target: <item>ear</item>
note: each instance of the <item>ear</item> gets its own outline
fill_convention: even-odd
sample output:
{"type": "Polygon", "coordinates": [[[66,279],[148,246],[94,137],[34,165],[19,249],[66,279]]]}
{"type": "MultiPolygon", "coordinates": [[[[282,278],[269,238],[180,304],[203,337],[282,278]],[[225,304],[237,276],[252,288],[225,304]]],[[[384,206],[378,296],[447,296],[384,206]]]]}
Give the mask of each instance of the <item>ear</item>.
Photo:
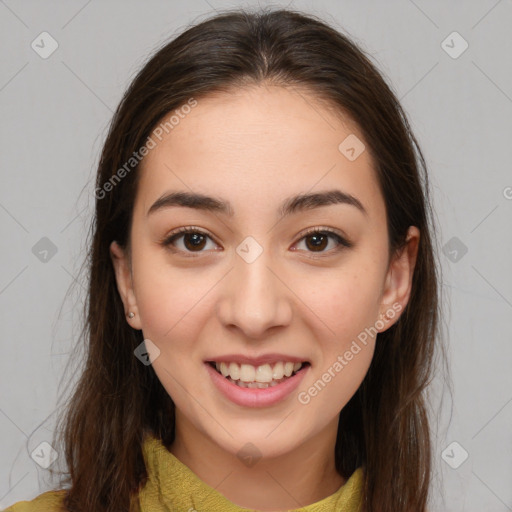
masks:
{"type": "Polygon", "coordinates": [[[127,321],[131,327],[138,330],[142,329],[136,299],[134,292],[133,287],[130,263],[125,252],[115,240],[110,244],[110,254],[115,272],[117,287],[124,306],[127,321]],[[133,312],[135,316],[129,319],[128,313],[133,312]]]}
{"type": "Polygon", "coordinates": [[[386,330],[397,321],[401,313],[405,308],[409,300],[412,286],[412,280],[419,246],[420,234],[418,228],[410,225],[406,238],[405,246],[398,252],[393,257],[388,269],[384,286],[380,310],[380,321],[377,322],[378,325],[384,324],[377,332],[382,332],[386,330]]]}

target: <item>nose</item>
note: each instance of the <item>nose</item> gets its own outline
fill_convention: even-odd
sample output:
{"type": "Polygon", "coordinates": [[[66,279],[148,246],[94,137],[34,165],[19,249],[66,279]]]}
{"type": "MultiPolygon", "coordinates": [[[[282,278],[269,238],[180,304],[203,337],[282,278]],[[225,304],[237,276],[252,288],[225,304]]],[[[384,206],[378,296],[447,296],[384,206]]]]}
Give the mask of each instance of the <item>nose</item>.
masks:
{"type": "Polygon", "coordinates": [[[232,329],[236,328],[243,333],[244,337],[254,339],[264,337],[267,332],[273,328],[289,325],[292,317],[292,292],[284,283],[278,271],[274,270],[263,252],[256,261],[248,263],[237,256],[235,260],[235,268],[227,275],[217,306],[217,315],[224,326],[232,329]]]}

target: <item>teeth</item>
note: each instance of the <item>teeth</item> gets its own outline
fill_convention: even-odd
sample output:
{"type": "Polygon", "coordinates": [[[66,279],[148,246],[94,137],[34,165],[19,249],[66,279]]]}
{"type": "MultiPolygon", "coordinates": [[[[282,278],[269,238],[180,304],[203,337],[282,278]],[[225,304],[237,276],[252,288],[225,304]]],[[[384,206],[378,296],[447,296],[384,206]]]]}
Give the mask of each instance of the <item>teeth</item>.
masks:
{"type": "Polygon", "coordinates": [[[261,383],[270,383],[272,380],[272,369],[270,365],[271,364],[265,364],[258,367],[257,366],[255,381],[261,383]]]}
{"type": "Polygon", "coordinates": [[[234,363],[230,363],[229,368],[229,374],[233,380],[238,380],[240,379],[240,368],[238,364],[234,363]]]}
{"type": "Polygon", "coordinates": [[[284,362],[281,361],[274,364],[273,366],[267,363],[257,367],[247,364],[240,365],[234,362],[228,363],[223,362],[219,363],[215,363],[216,368],[223,376],[235,381],[242,387],[262,388],[275,385],[275,382],[290,376],[302,367],[302,363],[284,362]]]}
{"type": "Polygon", "coordinates": [[[279,362],[275,364],[273,370],[273,379],[277,379],[276,380],[283,378],[284,374],[284,366],[282,362],[279,362]]]}
{"type": "Polygon", "coordinates": [[[285,376],[290,377],[293,372],[294,364],[295,363],[290,362],[286,362],[284,366],[284,372],[285,376]]]}
{"type": "Polygon", "coordinates": [[[242,364],[240,367],[240,380],[241,380],[245,382],[252,382],[255,380],[256,370],[254,366],[246,364],[242,364]]]}
{"type": "Polygon", "coordinates": [[[268,387],[273,387],[281,383],[281,382],[286,379],[281,379],[278,381],[273,380],[269,383],[251,382],[247,383],[240,380],[234,380],[230,377],[226,378],[232,383],[239,386],[239,387],[248,388],[255,388],[264,389],[268,387]]]}
{"type": "Polygon", "coordinates": [[[229,370],[226,364],[227,363],[221,362],[220,364],[220,368],[218,368],[224,377],[228,376],[229,374],[229,370]]]}

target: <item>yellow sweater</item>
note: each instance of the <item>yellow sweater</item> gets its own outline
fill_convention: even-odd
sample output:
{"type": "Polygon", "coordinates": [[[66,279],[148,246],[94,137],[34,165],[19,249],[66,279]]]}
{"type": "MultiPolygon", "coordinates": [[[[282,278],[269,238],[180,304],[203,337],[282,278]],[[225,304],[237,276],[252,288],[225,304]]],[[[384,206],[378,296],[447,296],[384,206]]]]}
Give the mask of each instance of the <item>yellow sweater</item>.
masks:
{"type": "MultiPolygon", "coordinates": [[[[143,450],[149,477],[146,484],[134,501],[134,512],[255,512],[251,509],[239,507],[227,499],[220,493],[200,480],[190,469],[166,449],[160,441],[153,437],[148,437],[144,443],[143,450]]],[[[341,488],[333,494],[315,503],[296,510],[293,512],[358,512],[362,498],[363,468],[358,468],[341,488]]],[[[18,502],[3,512],[61,512],[61,503],[66,490],[45,492],[30,502],[26,501],[18,502]]]]}

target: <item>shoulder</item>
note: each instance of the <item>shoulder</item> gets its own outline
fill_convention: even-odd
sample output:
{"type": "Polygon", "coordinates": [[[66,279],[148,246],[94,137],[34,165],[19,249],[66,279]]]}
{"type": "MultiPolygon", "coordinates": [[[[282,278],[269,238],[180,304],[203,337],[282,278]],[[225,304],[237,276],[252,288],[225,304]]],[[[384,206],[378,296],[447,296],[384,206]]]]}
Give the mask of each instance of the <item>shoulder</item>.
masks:
{"type": "Polygon", "coordinates": [[[38,496],[34,499],[30,501],[21,501],[13,504],[2,512],[65,512],[65,510],[62,506],[62,503],[67,491],[63,489],[64,490],[52,491],[48,491],[38,496]]]}

